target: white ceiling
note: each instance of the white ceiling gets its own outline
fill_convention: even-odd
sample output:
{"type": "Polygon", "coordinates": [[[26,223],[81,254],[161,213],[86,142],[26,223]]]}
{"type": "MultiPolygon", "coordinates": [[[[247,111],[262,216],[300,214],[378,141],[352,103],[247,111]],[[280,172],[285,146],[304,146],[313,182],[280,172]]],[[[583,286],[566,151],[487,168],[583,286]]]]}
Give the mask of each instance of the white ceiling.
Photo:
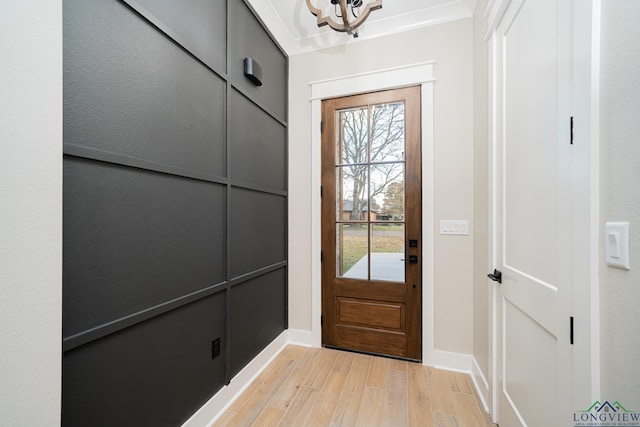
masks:
{"type": "MultiPolygon", "coordinates": [[[[326,27],[318,28],[315,16],[310,13],[304,0],[249,0],[250,3],[288,54],[291,55],[344,44],[404,31],[420,27],[438,24],[472,16],[477,0],[384,0],[382,9],[373,11],[367,20],[359,29],[359,38],[355,39],[345,33],[338,33],[326,27]]],[[[329,4],[329,0],[311,0],[315,6],[321,8],[329,4]]]]}

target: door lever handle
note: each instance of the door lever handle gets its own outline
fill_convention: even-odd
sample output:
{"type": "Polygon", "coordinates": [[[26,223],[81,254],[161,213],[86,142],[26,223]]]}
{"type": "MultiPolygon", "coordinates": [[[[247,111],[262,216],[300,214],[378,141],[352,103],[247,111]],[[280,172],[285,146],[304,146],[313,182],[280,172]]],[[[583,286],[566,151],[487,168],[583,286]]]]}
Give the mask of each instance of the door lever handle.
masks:
{"type": "Polygon", "coordinates": [[[500,270],[494,269],[494,270],[493,274],[488,274],[488,278],[489,278],[493,281],[495,281],[499,283],[502,283],[502,274],[500,270]]]}
{"type": "Polygon", "coordinates": [[[400,260],[406,262],[411,263],[418,263],[418,256],[416,255],[409,255],[408,259],[402,259],[400,260]]]}

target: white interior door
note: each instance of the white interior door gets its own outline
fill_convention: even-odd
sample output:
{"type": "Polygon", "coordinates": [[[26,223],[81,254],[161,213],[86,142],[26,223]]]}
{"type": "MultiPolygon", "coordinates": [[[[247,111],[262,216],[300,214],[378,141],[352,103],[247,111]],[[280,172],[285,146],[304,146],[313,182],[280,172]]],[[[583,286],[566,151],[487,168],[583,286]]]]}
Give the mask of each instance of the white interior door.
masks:
{"type": "Polygon", "coordinates": [[[571,364],[572,352],[569,340],[569,326],[571,311],[571,186],[569,172],[571,166],[570,135],[571,67],[571,0],[512,0],[497,30],[494,49],[496,72],[496,176],[494,192],[496,204],[496,268],[502,272],[502,284],[497,286],[497,350],[499,423],[501,427],[524,426],[554,426],[567,425],[571,421],[565,418],[565,409],[571,407],[571,364]]]}

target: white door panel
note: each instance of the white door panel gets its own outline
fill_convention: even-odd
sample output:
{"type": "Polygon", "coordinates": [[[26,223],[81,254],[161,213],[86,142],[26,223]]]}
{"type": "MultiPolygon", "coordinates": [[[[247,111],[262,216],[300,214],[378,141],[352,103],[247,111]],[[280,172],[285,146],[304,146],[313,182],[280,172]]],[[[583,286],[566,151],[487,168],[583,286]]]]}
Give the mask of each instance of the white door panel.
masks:
{"type": "Polygon", "coordinates": [[[557,43],[556,0],[528,0],[523,3],[504,36],[504,128],[505,132],[504,159],[504,264],[553,286],[557,283],[556,265],[557,247],[551,243],[555,242],[557,234],[557,167],[556,158],[558,113],[557,108],[557,43]]]}
{"type": "Polygon", "coordinates": [[[503,278],[502,295],[504,299],[508,300],[530,316],[543,328],[552,333],[557,335],[558,322],[557,319],[558,303],[557,292],[523,275],[522,273],[504,267],[503,278]]]}
{"type": "Polygon", "coordinates": [[[562,405],[569,405],[567,389],[570,385],[569,366],[562,366],[568,359],[563,352],[569,351],[563,330],[568,324],[570,310],[566,303],[571,290],[569,253],[570,245],[570,204],[569,180],[564,171],[571,162],[568,137],[570,81],[571,0],[512,0],[497,31],[496,74],[497,157],[495,194],[497,205],[496,237],[497,241],[496,266],[502,273],[502,281],[497,294],[496,308],[498,315],[499,419],[500,427],[564,425],[560,416],[562,405]]]}
{"type": "Polygon", "coordinates": [[[533,318],[506,299],[504,305],[504,321],[505,384],[503,389],[505,396],[509,398],[511,405],[518,410],[522,418],[529,425],[556,426],[557,415],[555,410],[557,402],[557,362],[556,358],[557,346],[557,340],[555,335],[544,328],[533,318]]]}

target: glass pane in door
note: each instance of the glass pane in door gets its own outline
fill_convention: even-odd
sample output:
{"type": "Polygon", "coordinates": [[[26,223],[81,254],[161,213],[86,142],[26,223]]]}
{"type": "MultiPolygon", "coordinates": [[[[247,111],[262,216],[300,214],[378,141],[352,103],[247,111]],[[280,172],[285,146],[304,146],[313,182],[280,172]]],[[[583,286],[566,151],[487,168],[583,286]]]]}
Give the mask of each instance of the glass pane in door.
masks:
{"type": "Polygon", "coordinates": [[[371,250],[370,259],[371,265],[370,280],[381,280],[397,282],[405,282],[405,241],[404,224],[400,223],[373,223],[371,226],[371,250]]]}
{"type": "Polygon", "coordinates": [[[369,212],[368,199],[368,176],[369,168],[365,165],[354,165],[350,166],[341,166],[336,169],[336,219],[339,221],[367,221],[369,212]]]}
{"type": "Polygon", "coordinates": [[[367,280],[369,276],[368,235],[368,224],[346,223],[336,225],[336,275],[339,277],[367,280]]]}
{"type": "Polygon", "coordinates": [[[404,131],[405,127],[404,112],[404,103],[393,103],[391,104],[383,104],[371,106],[371,154],[370,156],[371,162],[377,162],[400,161],[404,160],[404,131]]]}
{"type": "Polygon", "coordinates": [[[405,209],[404,205],[405,171],[405,167],[404,163],[393,163],[391,164],[372,165],[370,168],[370,177],[369,188],[372,207],[372,213],[371,220],[386,221],[384,220],[404,221],[404,215],[405,209]]]}
{"type": "Polygon", "coordinates": [[[336,164],[366,164],[368,160],[369,137],[368,116],[368,106],[358,108],[338,111],[337,114],[337,123],[339,123],[338,134],[336,139],[337,143],[336,160],[336,164]]]}
{"type": "Polygon", "coordinates": [[[336,262],[336,277],[401,282],[405,281],[405,208],[404,204],[405,182],[405,157],[404,102],[372,105],[336,111],[336,122],[340,125],[336,131],[336,262]]]}

